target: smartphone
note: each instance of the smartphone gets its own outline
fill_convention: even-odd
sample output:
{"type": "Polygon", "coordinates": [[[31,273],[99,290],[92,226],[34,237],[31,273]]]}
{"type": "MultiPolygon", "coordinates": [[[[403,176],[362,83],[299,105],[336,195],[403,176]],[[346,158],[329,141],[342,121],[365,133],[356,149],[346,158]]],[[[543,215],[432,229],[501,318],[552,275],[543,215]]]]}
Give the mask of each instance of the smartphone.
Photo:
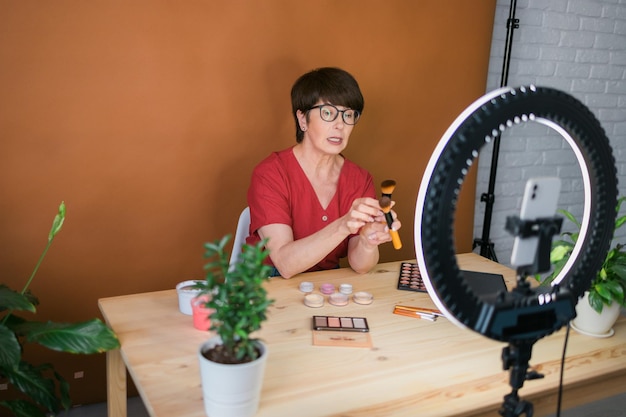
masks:
{"type": "MultiPolygon", "coordinates": [[[[561,180],[557,177],[541,177],[529,179],[526,184],[520,214],[521,220],[535,220],[539,218],[551,218],[555,216],[561,185],[561,180]]],[[[539,241],[539,236],[522,237],[516,236],[514,242],[511,258],[511,265],[518,267],[530,265],[534,263],[537,252],[539,241]]]]}

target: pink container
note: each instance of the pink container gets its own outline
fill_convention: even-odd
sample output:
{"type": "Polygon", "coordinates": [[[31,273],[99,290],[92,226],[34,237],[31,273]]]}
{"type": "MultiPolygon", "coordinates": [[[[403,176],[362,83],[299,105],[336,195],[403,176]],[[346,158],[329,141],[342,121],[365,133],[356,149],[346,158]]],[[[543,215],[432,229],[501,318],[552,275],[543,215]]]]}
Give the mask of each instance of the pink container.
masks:
{"type": "Polygon", "coordinates": [[[320,286],[320,292],[327,295],[331,294],[335,292],[335,288],[334,284],[330,283],[325,283],[320,286]]]}
{"type": "Polygon", "coordinates": [[[204,295],[199,297],[193,298],[191,301],[193,321],[193,324],[196,329],[205,331],[209,330],[210,326],[210,316],[214,310],[205,307],[204,305],[209,299],[209,295],[204,295]]]}

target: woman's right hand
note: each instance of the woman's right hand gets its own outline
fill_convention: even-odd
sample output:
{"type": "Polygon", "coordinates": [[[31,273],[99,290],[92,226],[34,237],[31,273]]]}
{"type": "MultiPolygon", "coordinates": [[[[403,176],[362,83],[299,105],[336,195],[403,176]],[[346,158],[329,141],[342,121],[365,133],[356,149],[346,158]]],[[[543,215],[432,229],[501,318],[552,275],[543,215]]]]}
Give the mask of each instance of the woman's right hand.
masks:
{"type": "Polygon", "coordinates": [[[345,221],[345,225],[349,231],[349,234],[358,234],[362,227],[370,223],[377,222],[380,217],[385,215],[380,207],[378,200],[367,197],[355,199],[352,204],[351,208],[344,217],[345,221]]]}

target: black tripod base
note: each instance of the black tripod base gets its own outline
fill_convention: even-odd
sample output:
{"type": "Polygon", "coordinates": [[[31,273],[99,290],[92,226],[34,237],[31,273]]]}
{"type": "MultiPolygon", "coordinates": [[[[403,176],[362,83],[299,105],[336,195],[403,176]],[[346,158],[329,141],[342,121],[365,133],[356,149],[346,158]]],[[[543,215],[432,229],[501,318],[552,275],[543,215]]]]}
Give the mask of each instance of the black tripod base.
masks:
{"type": "Polygon", "coordinates": [[[514,393],[509,394],[504,397],[504,401],[500,410],[499,409],[499,414],[504,417],[514,417],[521,416],[532,417],[534,411],[532,403],[520,399],[516,392],[512,392],[514,393]]]}
{"type": "Polygon", "coordinates": [[[512,392],[504,397],[504,401],[500,410],[499,414],[504,417],[516,417],[521,416],[532,417],[534,409],[532,403],[520,399],[518,395],[518,390],[521,389],[526,380],[541,378],[544,376],[534,371],[528,372],[530,358],[535,340],[515,340],[510,342],[509,346],[503,348],[502,355],[503,369],[510,370],[510,384],[512,388],[512,392]]]}
{"type": "Polygon", "coordinates": [[[479,254],[482,256],[495,262],[498,262],[498,260],[495,252],[494,243],[490,241],[485,241],[482,239],[475,239],[473,242],[473,250],[480,245],[480,250],[479,254]]]}

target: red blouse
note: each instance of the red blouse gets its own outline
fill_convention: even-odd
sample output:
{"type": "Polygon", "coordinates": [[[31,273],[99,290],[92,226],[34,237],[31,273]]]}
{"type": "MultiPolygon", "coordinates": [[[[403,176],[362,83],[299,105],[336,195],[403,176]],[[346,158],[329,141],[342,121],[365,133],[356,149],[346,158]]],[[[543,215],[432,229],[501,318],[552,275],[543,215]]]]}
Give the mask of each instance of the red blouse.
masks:
{"type": "MultiPolygon", "coordinates": [[[[344,158],[344,164],[341,171],[336,192],[326,209],[322,207],[312,186],[293,153],[293,147],[271,154],[257,165],[253,172],[247,198],[251,214],[250,236],[246,240],[251,246],[261,240],[257,232],[260,227],[270,224],[286,224],[292,228],[295,241],[315,233],[349,211],[355,199],[365,197],[377,198],[372,176],[364,169],[344,158]]],[[[351,236],[347,238],[309,271],[332,269],[339,265],[339,259],[347,256],[348,241],[351,236]]]]}

